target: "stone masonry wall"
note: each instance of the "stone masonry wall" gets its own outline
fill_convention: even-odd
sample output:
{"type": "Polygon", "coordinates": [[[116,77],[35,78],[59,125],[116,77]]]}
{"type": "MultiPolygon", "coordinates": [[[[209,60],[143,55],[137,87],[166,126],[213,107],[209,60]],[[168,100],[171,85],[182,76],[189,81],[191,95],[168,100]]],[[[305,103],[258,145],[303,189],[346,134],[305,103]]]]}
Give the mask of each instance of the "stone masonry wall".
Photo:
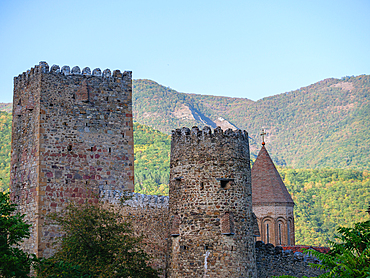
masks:
{"type": "Polygon", "coordinates": [[[20,205],[20,210],[28,215],[28,219],[32,225],[32,235],[29,241],[24,244],[25,249],[40,256],[48,257],[53,254],[52,244],[59,235],[58,227],[50,224],[46,216],[52,212],[61,211],[69,199],[80,203],[87,199],[96,200],[100,189],[124,191],[133,191],[134,168],[132,113],[132,81],[131,72],[114,71],[112,75],[108,69],[101,73],[100,69],[95,69],[92,73],[88,67],[81,70],[75,66],[71,71],[67,65],[61,69],[55,65],[50,68],[44,61],[39,65],[15,79],[14,100],[11,183],[12,199],[20,205]]]}
{"type": "Polygon", "coordinates": [[[311,277],[315,277],[320,275],[324,273],[324,271],[319,269],[310,267],[308,263],[319,263],[319,261],[315,258],[304,254],[300,252],[296,252],[294,253],[290,250],[285,250],[280,246],[276,246],[275,248],[273,244],[265,244],[260,241],[256,241],[256,259],[258,274],[258,278],[265,278],[284,275],[290,275],[298,277],[302,277],[304,276],[311,277]]]}
{"type": "Polygon", "coordinates": [[[202,131],[195,127],[190,130],[186,128],[172,132],[169,193],[170,197],[169,204],[171,227],[169,249],[168,277],[256,277],[252,221],[251,179],[249,159],[249,151],[248,136],[246,132],[228,130],[224,132],[220,128],[216,128],[212,134],[210,127],[205,127],[202,131]]]}
{"type": "MultiPolygon", "coordinates": [[[[109,190],[104,190],[100,192],[103,201],[115,205],[124,218],[131,221],[136,235],[144,237],[144,241],[145,251],[152,256],[151,265],[157,269],[161,269],[161,278],[169,277],[170,272],[168,268],[169,260],[169,254],[167,250],[172,247],[167,243],[171,242],[170,232],[171,228],[169,224],[169,212],[168,207],[169,197],[165,196],[156,196],[133,193],[131,199],[121,204],[121,199],[124,195],[121,192],[109,190]]],[[[316,263],[320,262],[316,258],[297,252],[290,250],[285,250],[280,246],[276,246],[258,241],[255,245],[255,250],[257,273],[257,278],[265,278],[282,275],[293,275],[299,277],[305,276],[310,277],[315,277],[323,273],[320,269],[311,268],[308,264],[311,262],[316,263]]],[[[194,277],[205,277],[195,275],[196,271],[194,271],[194,277]]],[[[215,277],[210,275],[209,277],[215,277]]],[[[316,249],[318,248],[310,247],[316,249]]]]}
{"type": "Polygon", "coordinates": [[[149,261],[151,266],[156,269],[161,269],[161,277],[166,277],[167,254],[169,233],[168,205],[169,197],[165,196],[145,195],[143,194],[133,193],[130,199],[121,204],[121,198],[125,196],[120,192],[108,190],[101,190],[100,194],[102,202],[107,202],[114,205],[117,210],[121,213],[123,218],[130,221],[136,236],[143,236],[144,250],[153,258],[149,261]]]}
{"type": "Polygon", "coordinates": [[[30,238],[24,240],[24,250],[31,253],[37,253],[38,203],[39,205],[38,194],[39,166],[39,144],[40,140],[39,131],[40,92],[41,88],[41,77],[40,68],[35,67],[33,74],[24,73],[14,79],[13,113],[12,128],[12,145],[10,174],[11,200],[15,203],[19,205],[18,209],[21,214],[26,214],[25,220],[32,225],[30,228],[30,238]]]}

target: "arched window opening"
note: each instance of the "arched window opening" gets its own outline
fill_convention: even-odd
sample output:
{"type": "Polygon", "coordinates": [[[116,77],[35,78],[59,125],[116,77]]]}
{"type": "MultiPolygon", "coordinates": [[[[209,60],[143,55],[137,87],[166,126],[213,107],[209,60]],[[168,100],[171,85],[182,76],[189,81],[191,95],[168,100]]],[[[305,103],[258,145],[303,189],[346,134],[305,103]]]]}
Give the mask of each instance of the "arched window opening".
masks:
{"type": "Polygon", "coordinates": [[[279,245],[282,245],[282,240],[281,227],[281,223],[279,223],[278,226],[278,233],[279,241],[279,245]]]}
{"type": "Polygon", "coordinates": [[[266,224],[266,243],[270,243],[270,237],[269,224],[266,224]]]}

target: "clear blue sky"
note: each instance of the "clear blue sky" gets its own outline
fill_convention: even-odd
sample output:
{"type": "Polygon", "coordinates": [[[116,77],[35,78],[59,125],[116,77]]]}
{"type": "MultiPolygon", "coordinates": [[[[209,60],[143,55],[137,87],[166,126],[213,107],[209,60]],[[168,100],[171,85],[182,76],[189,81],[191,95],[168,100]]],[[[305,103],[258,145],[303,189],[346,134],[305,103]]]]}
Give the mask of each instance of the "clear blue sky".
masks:
{"type": "Polygon", "coordinates": [[[348,75],[370,74],[370,1],[322,1],[219,1],[215,0],[207,1],[159,1],[151,0],[91,1],[64,0],[60,1],[18,0],[0,0],[0,102],[12,102],[13,77],[43,61],[53,64],[105,69],[132,70],[134,79],[144,78],[153,80],[182,92],[249,98],[253,100],[297,89],[330,77],[339,78],[348,75]]]}

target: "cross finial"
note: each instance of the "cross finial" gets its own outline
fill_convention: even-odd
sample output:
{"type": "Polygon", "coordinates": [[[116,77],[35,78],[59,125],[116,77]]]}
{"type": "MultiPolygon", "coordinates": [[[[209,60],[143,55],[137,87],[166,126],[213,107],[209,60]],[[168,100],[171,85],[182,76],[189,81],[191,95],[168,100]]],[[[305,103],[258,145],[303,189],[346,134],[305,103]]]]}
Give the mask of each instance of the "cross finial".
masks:
{"type": "Polygon", "coordinates": [[[264,128],[262,128],[262,133],[260,134],[262,137],[262,145],[265,145],[265,143],[264,139],[266,134],[264,128]]]}

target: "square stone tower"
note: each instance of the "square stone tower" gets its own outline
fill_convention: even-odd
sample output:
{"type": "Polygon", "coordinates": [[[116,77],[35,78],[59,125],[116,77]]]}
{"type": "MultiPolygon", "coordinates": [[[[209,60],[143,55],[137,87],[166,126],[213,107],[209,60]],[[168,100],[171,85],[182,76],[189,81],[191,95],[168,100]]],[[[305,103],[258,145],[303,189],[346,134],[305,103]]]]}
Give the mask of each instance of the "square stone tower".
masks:
{"type": "Polygon", "coordinates": [[[10,188],[12,201],[19,205],[19,212],[26,214],[26,219],[31,225],[31,237],[24,242],[23,249],[40,257],[49,257],[54,253],[52,244],[60,234],[57,226],[50,224],[47,214],[60,211],[71,201],[79,202],[96,201],[100,191],[119,193],[125,191],[134,191],[134,160],[132,106],[132,75],[130,71],[121,72],[117,70],[111,74],[109,68],[102,73],[100,69],[96,69],[91,73],[90,68],[84,68],[81,73],[79,66],[71,70],[67,65],[61,69],[55,65],[49,70],[47,63],[41,61],[39,65],[14,78],[11,172],[10,188]]]}

